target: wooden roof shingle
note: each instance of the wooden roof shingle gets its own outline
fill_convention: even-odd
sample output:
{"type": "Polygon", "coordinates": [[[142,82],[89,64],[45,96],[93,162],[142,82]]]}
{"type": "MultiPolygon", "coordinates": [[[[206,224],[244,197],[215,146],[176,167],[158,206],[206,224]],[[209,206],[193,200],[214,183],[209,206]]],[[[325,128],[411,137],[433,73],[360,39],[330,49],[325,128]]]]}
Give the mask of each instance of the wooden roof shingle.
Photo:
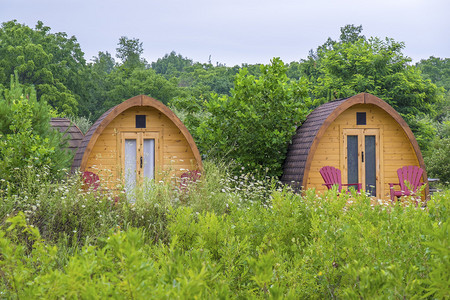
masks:
{"type": "Polygon", "coordinates": [[[297,190],[301,189],[303,178],[307,160],[309,154],[314,140],[325,121],[335,109],[347,99],[347,98],[329,102],[322,105],[317,108],[309,114],[301,126],[297,128],[296,134],[293,136],[292,143],[289,145],[287,155],[283,167],[283,173],[281,181],[286,184],[290,184],[293,188],[297,190]]]}
{"type": "Polygon", "coordinates": [[[79,146],[75,155],[71,170],[74,171],[79,168],[80,168],[82,159],[85,152],[87,146],[92,136],[102,122],[109,114],[115,107],[112,107],[103,114],[97,120],[90,128],[84,137],[79,146]]]}
{"type": "Polygon", "coordinates": [[[84,136],[80,129],[73,123],[68,119],[66,118],[52,118],[50,122],[51,127],[58,130],[62,133],[66,133],[64,135],[65,137],[69,136],[69,145],[68,149],[75,153],[84,137],[84,136]]]}

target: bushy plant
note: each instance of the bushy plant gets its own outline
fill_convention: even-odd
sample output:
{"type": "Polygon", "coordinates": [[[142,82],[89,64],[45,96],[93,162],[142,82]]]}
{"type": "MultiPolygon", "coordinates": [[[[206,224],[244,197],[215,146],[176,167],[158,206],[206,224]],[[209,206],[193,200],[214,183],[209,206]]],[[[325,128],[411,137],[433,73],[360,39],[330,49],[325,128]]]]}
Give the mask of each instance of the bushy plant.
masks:
{"type": "Polygon", "coordinates": [[[58,173],[64,168],[69,168],[73,154],[63,148],[67,145],[61,133],[50,128],[51,108],[43,101],[38,102],[33,88],[26,89],[19,84],[17,80],[11,77],[11,89],[0,90],[0,181],[0,187],[4,189],[8,187],[13,189],[18,187],[21,183],[23,174],[27,168],[47,169],[53,176],[58,177],[58,173]]]}
{"type": "Polygon", "coordinates": [[[91,115],[87,116],[89,117],[81,116],[69,116],[70,121],[74,124],[80,129],[83,134],[86,134],[88,130],[89,130],[93,123],[93,122],[91,119],[91,115]]]}
{"type": "Polygon", "coordinates": [[[424,156],[428,174],[433,177],[439,178],[441,183],[445,185],[448,185],[450,181],[450,119],[447,119],[442,122],[438,128],[438,134],[434,136],[429,146],[427,151],[424,156]]]}
{"type": "Polygon", "coordinates": [[[268,194],[255,197],[246,195],[253,189],[226,177],[223,166],[207,165],[203,179],[187,189],[180,189],[178,183],[154,183],[136,194],[135,202],[128,202],[123,195],[115,200],[115,194],[83,189],[76,177],[59,183],[41,182],[42,189],[29,194],[1,194],[0,253],[0,298],[156,298],[286,298],[290,299],[323,298],[433,298],[444,299],[449,297],[448,223],[450,196],[449,190],[433,195],[425,208],[407,199],[394,205],[389,202],[376,204],[364,194],[338,194],[334,189],[318,195],[313,189],[300,196],[287,189],[267,185],[268,194]],[[208,206],[196,197],[207,197],[220,199],[208,206]]]}
{"type": "Polygon", "coordinates": [[[234,88],[231,92],[231,96],[214,96],[205,105],[210,117],[204,120],[197,129],[198,144],[201,152],[209,156],[225,157],[230,161],[234,161],[238,169],[243,166],[250,171],[254,171],[262,165],[268,168],[268,176],[279,176],[287,150],[287,146],[298,125],[305,119],[310,105],[307,93],[305,80],[289,80],[286,74],[287,66],[278,58],[274,58],[269,65],[262,65],[259,78],[249,74],[246,68],[241,69],[235,78],[234,88]]]}

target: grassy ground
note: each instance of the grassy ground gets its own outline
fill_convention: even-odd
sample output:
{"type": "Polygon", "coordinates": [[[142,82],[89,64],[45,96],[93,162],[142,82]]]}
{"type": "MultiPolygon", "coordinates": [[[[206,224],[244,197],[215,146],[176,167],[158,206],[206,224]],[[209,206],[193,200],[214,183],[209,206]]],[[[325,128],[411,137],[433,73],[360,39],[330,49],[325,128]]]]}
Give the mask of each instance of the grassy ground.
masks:
{"type": "Polygon", "coordinates": [[[51,182],[48,175],[25,170],[23,185],[14,192],[6,187],[0,193],[0,298],[59,298],[156,298],[293,298],[430,298],[443,299],[449,297],[449,216],[450,190],[445,190],[434,195],[425,208],[416,205],[412,199],[404,199],[401,204],[374,205],[366,195],[336,195],[335,190],[318,196],[311,190],[301,196],[281,187],[273,179],[258,180],[244,172],[238,176],[226,174],[226,166],[206,163],[203,179],[184,188],[178,183],[146,185],[138,192],[132,204],[123,196],[114,202],[115,195],[84,190],[75,176],[59,183],[51,182]]]}

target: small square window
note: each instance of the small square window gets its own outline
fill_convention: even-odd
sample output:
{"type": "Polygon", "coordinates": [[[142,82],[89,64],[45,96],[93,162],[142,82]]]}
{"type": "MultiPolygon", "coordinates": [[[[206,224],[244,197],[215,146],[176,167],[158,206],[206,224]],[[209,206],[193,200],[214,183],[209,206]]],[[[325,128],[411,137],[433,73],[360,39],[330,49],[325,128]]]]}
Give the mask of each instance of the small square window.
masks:
{"type": "Polygon", "coordinates": [[[357,112],[356,115],[356,124],[359,125],[366,125],[366,113],[364,112],[357,112]]]}
{"type": "Polygon", "coordinates": [[[146,128],[146,115],[136,115],[136,128],[146,128]]]}

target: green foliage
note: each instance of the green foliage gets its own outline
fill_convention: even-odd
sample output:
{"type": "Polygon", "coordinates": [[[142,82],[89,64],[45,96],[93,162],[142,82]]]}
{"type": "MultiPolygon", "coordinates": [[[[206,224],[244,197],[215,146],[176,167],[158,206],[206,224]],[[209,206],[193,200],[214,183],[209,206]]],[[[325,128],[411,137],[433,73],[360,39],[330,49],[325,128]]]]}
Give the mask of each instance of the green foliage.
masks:
{"type": "Polygon", "coordinates": [[[19,188],[23,181],[22,177],[26,170],[32,168],[49,171],[56,177],[62,168],[68,168],[73,154],[63,149],[67,145],[61,134],[57,131],[50,128],[51,108],[43,101],[37,101],[36,94],[32,88],[25,91],[18,81],[11,77],[11,88],[8,90],[0,90],[0,168],[1,180],[0,187],[5,188],[15,189],[19,188]],[[23,95],[28,92],[29,94],[23,95]]]}
{"type": "Polygon", "coordinates": [[[449,59],[445,59],[430,57],[429,59],[420,61],[416,66],[422,71],[424,78],[428,78],[437,85],[446,89],[445,97],[443,102],[438,104],[436,108],[436,117],[432,120],[429,119],[421,125],[428,128],[434,127],[432,132],[423,135],[428,141],[424,157],[429,175],[440,179],[442,183],[447,185],[450,180],[450,170],[449,166],[450,148],[450,78],[449,59]]]}
{"type": "Polygon", "coordinates": [[[409,125],[409,126],[414,133],[416,139],[422,152],[427,153],[431,150],[433,140],[436,138],[437,129],[436,126],[436,122],[433,121],[432,118],[427,115],[416,116],[412,115],[403,116],[405,120],[409,125]]]}
{"type": "Polygon", "coordinates": [[[235,161],[238,168],[244,167],[251,171],[257,170],[261,166],[268,168],[268,176],[281,175],[281,166],[287,150],[287,145],[299,124],[304,120],[308,111],[309,100],[306,96],[306,81],[289,80],[286,74],[286,67],[280,59],[275,58],[270,65],[261,66],[261,76],[257,79],[249,73],[244,67],[235,78],[235,87],[231,92],[231,96],[215,96],[205,104],[206,110],[210,115],[197,129],[198,144],[201,152],[207,156],[224,156],[235,161]]]}
{"type": "Polygon", "coordinates": [[[104,74],[108,74],[112,72],[115,66],[115,61],[114,59],[109,52],[105,52],[99,51],[98,56],[93,58],[93,62],[92,67],[99,73],[104,74]]]}
{"type": "Polygon", "coordinates": [[[163,58],[159,58],[156,62],[152,62],[151,66],[157,74],[167,75],[167,79],[174,76],[179,76],[179,74],[185,70],[185,68],[193,65],[193,61],[191,59],[185,58],[180,54],[177,54],[174,50],[170,54],[166,54],[163,58]]]}
{"type": "Polygon", "coordinates": [[[178,88],[176,80],[167,80],[162,75],[156,74],[154,70],[141,68],[129,69],[124,67],[122,68],[116,69],[108,75],[106,84],[109,86],[108,90],[105,94],[107,99],[103,104],[103,111],[105,111],[113,106],[118,104],[134,96],[142,94],[148,95],[166,104],[172,98],[183,94],[182,90],[178,88]]]}
{"type": "Polygon", "coordinates": [[[442,183],[448,185],[450,181],[450,138],[448,135],[447,137],[441,138],[438,137],[433,140],[425,158],[425,162],[427,167],[427,171],[430,177],[434,177],[439,178],[442,183]]]}
{"type": "Polygon", "coordinates": [[[416,115],[426,113],[434,113],[434,106],[442,101],[442,91],[429,81],[425,80],[417,69],[408,64],[412,61],[403,55],[404,43],[397,42],[392,39],[366,38],[361,35],[362,27],[355,27],[351,25],[341,28],[341,36],[338,42],[329,39],[326,43],[318,48],[316,52],[309,56],[307,60],[302,61],[304,73],[310,80],[310,85],[313,95],[323,103],[331,100],[348,97],[361,92],[367,92],[375,95],[386,101],[404,116],[409,114],[416,115]]]}
{"type": "Polygon", "coordinates": [[[235,75],[239,72],[239,67],[237,66],[229,68],[222,65],[213,66],[212,64],[206,64],[196,63],[191,66],[184,69],[184,72],[179,75],[180,85],[190,87],[193,94],[197,91],[203,92],[203,96],[211,92],[222,94],[230,95],[231,90],[233,87],[235,75]]]}
{"type": "MultiPolygon", "coordinates": [[[[303,197],[286,190],[272,190],[264,201],[241,202],[246,196],[223,190],[224,174],[216,174],[222,168],[209,165],[205,180],[193,189],[212,197],[228,197],[228,208],[224,211],[212,209],[198,210],[192,206],[198,195],[176,202],[173,197],[179,197],[172,187],[158,186],[144,192],[134,204],[121,201],[113,206],[108,198],[92,192],[79,193],[77,180],[57,184],[42,182],[43,192],[34,198],[22,198],[14,203],[34,202],[35,208],[24,206],[15,209],[25,209],[25,213],[12,211],[0,227],[0,294],[2,298],[148,298],[152,299],[171,298],[254,298],[258,299],[277,298],[299,299],[314,298],[430,298],[445,299],[449,297],[448,218],[450,199],[449,191],[434,195],[425,209],[404,203],[373,206],[365,195],[338,195],[332,190],[320,196],[308,190],[303,197]]],[[[12,195],[1,194],[0,211],[4,210],[12,195]]]]}
{"type": "Polygon", "coordinates": [[[448,92],[450,89],[450,58],[440,58],[432,56],[427,59],[423,59],[415,65],[422,71],[422,73],[426,79],[429,79],[439,87],[444,87],[448,92]]]}
{"type": "Polygon", "coordinates": [[[83,54],[75,37],[68,38],[65,33],[50,33],[50,28],[39,21],[34,30],[13,20],[8,22],[4,22],[0,28],[0,85],[7,86],[11,75],[17,72],[20,82],[27,85],[35,85],[38,99],[42,99],[64,114],[76,114],[78,109],[77,94],[81,89],[81,82],[80,73],[85,65],[83,54]]]}
{"type": "Polygon", "coordinates": [[[73,116],[69,116],[68,119],[80,129],[83,134],[86,134],[89,129],[93,124],[93,122],[90,117],[86,117],[82,116],[81,117],[73,116]]]}
{"type": "Polygon", "coordinates": [[[143,52],[142,42],[139,41],[139,39],[135,38],[130,39],[124,36],[119,39],[116,57],[122,61],[123,65],[129,68],[132,68],[145,66],[146,62],[141,56],[143,52]]]}
{"type": "Polygon", "coordinates": [[[105,53],[99,52],[97,57],[93,57],[93,62],[87,65],[80,74],[82,78],[83,86],[78,92],[80,93],[79,108],[79,116],[96,119],[104,112],[103,105],[107,90],[111,88],[111,87],[108,83],[109,74],[112,73],[116,66],[114,59],[108,52],[105,53]]]}

